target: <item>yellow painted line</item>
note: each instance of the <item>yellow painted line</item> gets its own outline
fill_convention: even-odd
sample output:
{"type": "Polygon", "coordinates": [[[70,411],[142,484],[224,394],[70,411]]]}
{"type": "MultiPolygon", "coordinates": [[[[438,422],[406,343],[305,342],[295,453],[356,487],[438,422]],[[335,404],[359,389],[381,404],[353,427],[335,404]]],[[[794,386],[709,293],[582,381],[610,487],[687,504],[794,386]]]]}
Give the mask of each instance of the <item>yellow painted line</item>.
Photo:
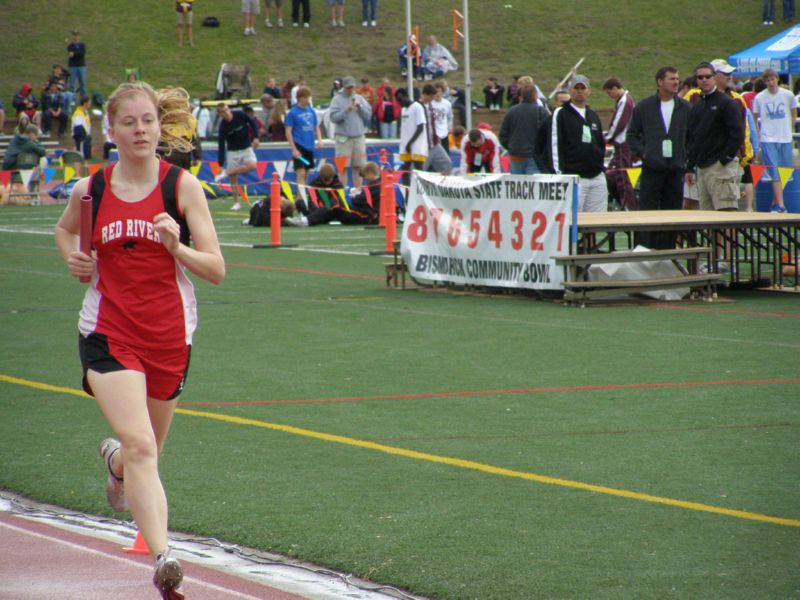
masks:
{"type": "Polygon", "coordinates": [[[732,517],[800,528],[800,520],[776,517],[762,514],[724,508],[705,504],[674,499],[614,488],[497,467],[468,460],[436,455],[343,436],[324,433],[288,425],[277,424],[258,420],[183,408],[176,411],[182,414],[206,418],[240,425],[253,426],[367,449],[404,457],[431,462],[503,476],[538,482],[543,484],[554,485],[642,501],[667,505],[691,510],[700,511],[732,517]]]}
{"type": "MultiPolygon", "coordinates": [[[[175,411],[181,415],[200,417],[233,424],[256,427],[357,447],[412,459],[420,460],[507,477],[531,481],[641,501],[666,505],[691,510],[792,527],[800,527],[800,520],[784,518],[663,497],[603,486],[498,467],[473,461],[431,454],[313,430],[252,419],[184,408],[179,408],[175,411]]],[[[89,398],[87,394],[80,390],[41,383],[0,374],[0,381],[45,390],[89,398]]]]}
{"type": "Polygon", "coordinates": [[[2,374],[0,374],[0,382],[5,382],[24,386],[42,390],[63,393],[88,398],[92,398],[83,391],[79,389],[56,386],[48,384],[14,377],[2,374]]]}

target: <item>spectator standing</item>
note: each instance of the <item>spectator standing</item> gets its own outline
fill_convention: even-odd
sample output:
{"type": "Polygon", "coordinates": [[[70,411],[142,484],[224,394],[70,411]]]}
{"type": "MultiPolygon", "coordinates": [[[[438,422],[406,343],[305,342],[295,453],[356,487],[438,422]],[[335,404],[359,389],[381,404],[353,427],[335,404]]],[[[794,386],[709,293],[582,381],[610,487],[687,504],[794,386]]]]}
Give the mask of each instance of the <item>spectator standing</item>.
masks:
{"type": "Polygon", "coordinates": [[[287,104],[283,99],[276,102],[274,107],[267,122],[267,131],[270,141],[287,141],[284,121],[287,112],[286,108],[287,104]]]}
{"type": "Polygon", "coordinates": [[[230,210],[240,210],[239,193],[237,186],[238,175],[257,170],[257,160],[254,149],[258,147],[258,129],[256,123],[242,111],[232,111],[227,104],[218,104],[217,109],[220,120],[218,139],[218,163],[225,166],[216,177],[217,182],[229,176],[231,185],[234,203],[230,210]]]}
{"type": "Polygon", "coordinates": [[[472,129],[463,140],[461,148],[460,172],[463,174],[482,172],[491,173],[500,173],[499,150],[497,145],[493,140],[488,138],[480,129],[472,129]]]}
{"type": "Polygon", "coordinates": [[[520,94],[519,75],[513,75],[511,81],[506,89],[506,97],[508,101],[509,106],[512,106],[516,104],[520,101],[520,94]]]}
{"type": "Polygon", "coordinates": [[[605,135],[605,142],[613,147],[614,153],[609,165],[608,181],[610,194],[624,209],[632,210],[637,207],[634,191],[626,170],[632,166],[632,158],[629,146],[626,141],[626,132],[632,116],[635,104],[631,95],[622,85],[619,79],[613,77],[606,80],[603,85],[603,89],[606,93],[615,103],[614,112],[608,130],[605,135]]]}
{"type": "Polygon", "coordinates": [[[53,125],[54,120],[58,125],[58,136],[65,136],[68,118],[63,106],[64,102],[61,92],[58,89],[58,85],[56,81],[50,80],[47,91],[42,94],[42,110],[43,132],[49,134],[53,125]]]}
{"type": "Polygon", "coordinates": [[[326,0],[326,3],[330,10],[331,18],[331,27],[345,27],[344,18],[344,10],[345,0],[326,0]]]}
{"type": "Polygon", "coordinates": [[[756,96],[761,92],[766,89],[766,85],[764,82],[762,77],[759,77],[754,81],[746,83],[741,96],[747,105],[748,109],[753,110],[753,103],[756,96]]]}
{"type": "Polygon", "coordinates": [[[202,96],[197,100],[192,112],[192,114],[197,123],[197,136],[201,141],[210,138],[212,135],[212,123],[210,109],[202,104],[208,100],[208,96],[202,96]]]}
{"type": "Polygon", "coordinates": [[[193,47],[192,14],[193,4],[194,0],[176,0],[177,28],[178,44],[181,48],[184,44],[184,38],[187,39],[189,46],[193,47]]]}
{"type": "Polygon", "coordinates": [[[86,78],[86,67],[85,62],[86,46],[81,40],[81,36],[79,31],[73,29],[71,42],[67,45],[68,61],[68,66],[70,74],[69,83],[69,90],[73,95],[73,97],[81,97],[87,95],[86,78]],[[76,94],[76,84],[78,89],[76,94]]]}
{"type": "Polygon", "coordinates": [[[282,28],[284,26],[283,17],[283,0],[265,0],[265,13],[266,17],[265,21],[265,25],[268,29],[273,27],[271,20],[271,10],[274,4],[277,19],[276,20],[276,24],[278,28],[282,28]]]}
{"type": "Polygon", "coordinates": [[[713,66],[706,62],[696,66],[695,73],[701,92],[700,100],[692,106],[688,120],[686,147],[687,153],[687,183],[693,183],[695,176],[693,170],[697,168],[697,182],[700,194],[700,210],[736,211],[738,207],[739,191],[739,160],[736,153],[744,142],[744,129],[738,104],[724,93],[717,90],[713,66]]]}
{"type": "Polygon", "coordinates": [[[492,76],[487,79],[487,84],[483,89],[486,107],[493,111],[498,111],[503,106],[503,99],[504,87],[497,82],[497,77],[492,76]]]}
{"type": "Polygon", "coordinates": [[[310,0],[292,0],[292,13],[291,15],[293,23],[293,27],[299,27],[300,10],[302,6],[303,18],[303,24],[304,28],[309,28],[311,15],[310,10],[310,0]]]}
{"type": "Polygon", "coordinates": [[[548,115],[536,101],[537,92],[535,86],[531,85],[521,89],[519,93],[521,101],[509,109],[501,124],[499,140],[503,147],[508,150],[510,159],[509,170],[511,174],[518,174],[532,175],[540,172],[540,168],[536,161],[535,142],[539,134],[540,129],[546,122],[548,115]]]}
{"type": "Polygon", "coordinates": [[[82,153],[83,157],[87,160],[91,159],[92,153],[91,125],[90,108],[90,98],[87,96],[82,96],[72,116],[72,136],[75,142],[77,151],[82,153]]]}
{"type": "Polygon", "coordinates": [[[744,132],[744,140],[737,153],[740,160],[742,190],[748,212],[752,211],[754,190],[750,162],[754,156],[753,146],[751,142],[751,136],[750,119],[755,123],[755,119],[749,113],[746,101],[734,89],[732,81],[732,74],[735,70],[734,66],[729,65],[725,59],[715,59],[710,62],[715,72],[714,78],[717,90],[729,96],[737,103],[744,132]]]}
{"type": "Polygon", "coordinates": [[[257,16],[260,14],[260,0],[241,0],[241,11],[244,16],[244,29],[243,36],[255,36],[256,34],[254,27],[257,16]]]}
{"type": "Polygon", "coordinates": [[[362,27],[366,27],[370,24],[373,28],[377,26],[377,0],[362,0],[362,27]]]}
{"type": "MultiPolygon", "coordinates": [[[[655,94],[644,99],[634,107],[631,121],[626,134],[626,140],[633,154],[642,158],[642,172],[640,178],[639,209],[644,210],[680,210],[683,203],[683,180],[686,163],[686,134],[691,105],[677,95],[680,82],[678,71],[673,67],[667,66],[659,69],[655,76],[657,90],[655,94]]],[[[663,232],[645,232],[637,235],[637,242],[650,248],[663,249],[674,247],[675,241],[674,235],[663,232]]]]}
{"type": "Polygon", "coordinates": [[[345,158],[346,162],[340,165],[340,178],[345,179],[345,173],[348,162],[352,168],[352,178],[354,187],[360,190],[361,184],[360,168],[366,164],[366,143],[365,136],[367,125],[370,121],[372,113],[371,107],[363,97],[355,92],[355,81],[353,77],[347,76],[342,79],[343,89],[331,100],[330,119],[335,126],[335,152],[337,158],[345,158]]]}
{"type": "Polygon", "coordinates": [[[397,128],[398,122],[401,112],[401,108],[395,97],[395,92],[393,87],[385,82],[378,90],[381,97],[375,104],[375,112],[378,122],[381,139],[392,139],[397,137],[397,128]]]}
{"type": "Polygon", "coordinates": [[[356,89],[356,93],[360,95],[367,101],[370,106],[374,106],[377,100],[376,90],[371,86],[369,82],[369,78],[363,77],[360,82],[362,84],[356,89]]]}
{"type": "Polygon", "coordinates": [[[603,212],[607,210],[608,194],[604,168],[605,146],[600,119],[587,103],[591,90],[588,78],[582,75],[576,75],[572,81],[570,91],[570,100],[553,112],[550,127],[551,172],[558,174],[574,174],[580,176],[579,193],[579,212],[603,212]]]}
{"type": "Polygon", "coordinates": [[[398,158],[403,162],[402,170],[404,183],[408,186],[410,179],[410,171],[419,170],[423,168],[428,156],[428,137],[426,132],[427,122],[424,106],[418,101],[412,101],[404,87],[396,91],[396,98],[402,109],[400,127],[399,154],[398,158]]]}
{"type": "Polygon", "coordinates": [[[792,149],[794,123],[796,122],[798,102],[795,96],[788,90],[779,86],[777,73],[771,69],[766,69],[762,76],[767,87],[756,96],[753,105],[753,114],[760,123],[760,145],[762,152],[763,164],[767,166],[773,192],[772,211],[782,213],[786,212],[783,195],[783,190],[777,167],[789,167],[793,165],[792,149]]]}
{"type": "Polygon", "coordinates": [[[443,147],[437,134],[437,120],[433,104],[440,89],[432,83],[426,83],[422,89],[420,100],[425,111],[426,123],[425,133],[427,138],[428,146],[428,154],[426,162],[423,168],[428,171],[445,174],[449,174],[452,170],[452,161],[448,153],[443,147]]]}
{"type": "Polygon", "coordinates": [[[41,114],[38,109],[39,105],[39,101],[32,92],[32,84],[25,82],[21,87],[19,91],[12,100],[12,105],[16,110],[16,116],[18,117],[25,115],[29,121],[38,126],[41,126],[41,114]]]}
{"type": "Polygon", "coordinates": [[[786,23],[793,22],[795,15],[795,0],[783,0],[782,5],[782,10],[783,18],[786,23]]]}
{"type": "Polygon", "coordinates": [[[763,0],[762,5],[762,20],[764,26],[770,26],[774,24],[776,7],[776,0],[763,0]]]}
{"type": "Polygon", "coordinates": [[[570,100],[570,94],[569,90],[563,88],[558,90],[555,94],[553,98],[553,102],[554,108],[556,108],[563,105],[570,100]]]}
{"type": "Polygon", "coordinates": [[[308,172],[314,169],[315,162],[314,151],[316,145],[321,148],[322,137],[316,112],[310,105],[311,91],[306,87],[301,87],[297,94],[297,104],[286,114],[285,125],[286,138],[289,143],[292,152],[294,169],[297,175],[298,193],[305,198],[305,186],[308,172]]]}
{"type": "Polygon", "coordinates": [[[448,100],[444,99],[446,84],[440,81],[434,83],[436,91],[434,98],[430,103],[430,109],[433,115],[434,121],[434,132],[438,142],[447,151],[449,151],[449,134],[453,126],[453,112],[452,105],[448,100]]]}
{"type": "Polygon", "coordinates": [[[263,120],[263,128],[259,130],[259,136],[262,141],[270,141],[270,137],[268,129],[268,125],[271,115],[275,108],[276,102],[273,96],[268,93],[263,93],[260,99],[261,106],[264,115],[263,120]]]}

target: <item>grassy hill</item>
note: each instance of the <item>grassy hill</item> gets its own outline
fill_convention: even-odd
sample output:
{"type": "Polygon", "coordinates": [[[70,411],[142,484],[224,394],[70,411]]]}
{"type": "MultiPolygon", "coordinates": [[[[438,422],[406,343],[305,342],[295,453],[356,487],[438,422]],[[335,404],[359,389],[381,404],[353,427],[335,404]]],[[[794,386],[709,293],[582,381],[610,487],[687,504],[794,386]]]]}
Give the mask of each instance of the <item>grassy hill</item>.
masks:
{"type": "MultiPolygon", "coordinates": [[[[107,94],[122,80],[125,67],[140,66],[144,78],[157,86],[181,84],[194,95],[213,93],[216,74],[222,62],[250,64],[255,91],[260,91],[269,75],[281,81],[303,74],[319,99],[327,98],[332,78],[347,74],[370,77],[374,81],[384,76],[400,80],[396,49],[404,40],[405,0],[379,0],[378,28],[362,28],[359,0],[347,0],[345,29],[331,28],[323,0],[312,0],[312,27],[308,30],[289,28],[267,30],[259,18],[256,37],[243,37],[239,2],[228,0],[195,0],[195,48],[178,48],[173,5],[165,0],[110,3],[106,0],[27,1],[23,8],[10,0],[1,0],[0,38],[5,48],[0,78],[0,95],[9,113],[11,99],[24,80],[39,88],[54,63],[66,64],[66,42],[72,28],[80,29],[87,47],[89,89],[107,94]],[[218,17],[222,25],[215,29],[201,27],[202,18],[211,15],[218,17]]],[[[472,0],[469,7],[473,96],[479,98],[487,76],[496,75],[505,84],[513,74],[532,74],[547,93],[580,57],[586,57],[582,70],[596,87],[593,105],[603,107],[611,104],[599,88],[604,78],[618,75],[638,99],[652,93],[653,75],[660,66],[673,63],[685,75],[700,60],[725,56],[780,30],[780,24],[768,30],[760,25],[760,3],[742,3],[734,11],[727,0],[705,0],[701,6],[694,0],[675,0],[668,4],[638,0],[577,0],[565,3],[530,0],[472,0]]],[[[451,9],[463,10],[462,0],[412,0],[412,19],[424,39],[433,34],[448,46],[452,46],[451,9]]],[[[464,83],[463,68],[448,79],[459,88],[464,83]]],[[[463,66],[463,51],[453,52],[463,66]]]]}

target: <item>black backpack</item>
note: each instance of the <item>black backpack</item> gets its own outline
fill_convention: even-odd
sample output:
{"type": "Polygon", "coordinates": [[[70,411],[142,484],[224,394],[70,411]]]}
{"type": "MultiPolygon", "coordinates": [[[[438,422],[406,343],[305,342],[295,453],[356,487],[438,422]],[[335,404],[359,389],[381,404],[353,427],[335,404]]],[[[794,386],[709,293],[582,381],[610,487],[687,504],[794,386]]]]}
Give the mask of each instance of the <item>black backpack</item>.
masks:
{"type": "MultiPolygon", "coordinates": [[[[180,242],[189,247],[190,239],[190,232],[186,220],[177,211],[177,190],[178,178],[182,169],[172,164],[161,182],[161,192],[165,210],[178,224],[180,228],[180,242]]],[[[89,194],[92,198],[93,203],[92,214],[92,223],[94,227],[102,198],[106,186],[105,169],[96,172],[91,176],[89,186],[89,194]]]]}
{"type": "Polygon", "coordinates": [[[202,23],[202,26],[209,27],[218,27],[220,24],[219,19],[213,16],[207,16],[209,17],[205,17],[202,23]]]}

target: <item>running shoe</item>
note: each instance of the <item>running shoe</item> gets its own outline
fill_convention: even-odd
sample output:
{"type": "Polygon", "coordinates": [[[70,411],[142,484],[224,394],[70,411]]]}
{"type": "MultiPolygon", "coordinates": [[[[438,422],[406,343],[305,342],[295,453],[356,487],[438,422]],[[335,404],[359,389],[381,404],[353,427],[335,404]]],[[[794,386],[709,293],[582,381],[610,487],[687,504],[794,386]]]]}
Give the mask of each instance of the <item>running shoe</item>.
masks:
{"type": "Polygon", "coordinates": [[[781,205],[776,204],[771,207],[771,212],[776,213],[786,213],[787,209],[782,205],[781,205]]]}
{"type": "Polygon", "coordinates": [[[294,216],[289,216],[284,219],[286,225],[300,227],[305,227],[309,225],[307,218],[303,215],[296,215],[294,216]]]}
{"type": "Polygon", "coordinates": [[[107,438],[102,441],[99,446],[99,453],[106,465],[108,472],[108,477],[106,485],[106,493],[108,501],[112,508],[117,512],[125,512],[129,510],[128,504],[125,495],[123,478],[117,477],[113,472],[111,466],[114,453],[120,449],[120,442],[113,438],[107,438]]]}
{"type": "Polygon", "coordinates": [[[178,560],[170,556],[171,549],[169,546],[165,552],[157,556],[154,569],[153,583],[160,593],[163,600],[184,600],[185,596],[181,589],[181,584],[183,577],[183,573],[182,568],[178,560]]]}

